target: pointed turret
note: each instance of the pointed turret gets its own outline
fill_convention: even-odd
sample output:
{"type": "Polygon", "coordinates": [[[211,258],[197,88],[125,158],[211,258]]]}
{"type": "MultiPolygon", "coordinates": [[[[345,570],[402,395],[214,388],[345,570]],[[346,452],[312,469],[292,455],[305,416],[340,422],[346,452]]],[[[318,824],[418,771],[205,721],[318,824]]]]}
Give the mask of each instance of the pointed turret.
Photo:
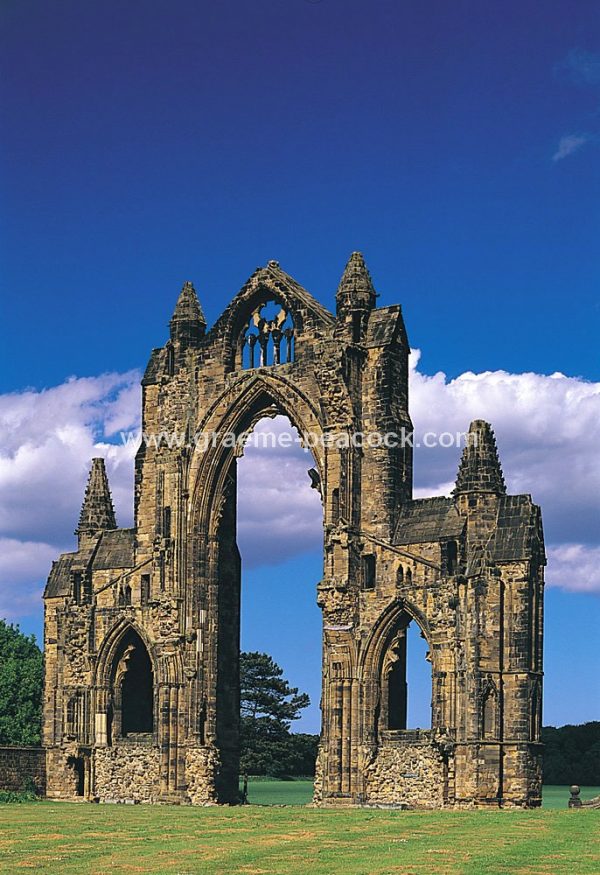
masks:
{"type": "Polygon", "coordinates": [[[360,341],[364,333],[370,312],[375,306],[377,295],[363,257],[360,252],[353,252],[345,268],[336,293],[336,308],[338,321],[349,326],[353,341],[360,341]]]}
{"type": "Polygon", "coordinates": [[[470,425],[467,442],[460,462],[454,495],[469,493],[490,493],[498,495],[506,494],[506,488],[498,455],[494,433],[489,423],[482,420],[475,420],[470,425]]]}
{"type": "Polygon", "coordinates": [[[88,480],[78,526],[76,533],[79,536],[95,534],[103,530],[115,530],[117,526],[113,504],[103,458],[93,458],[92,466],[88,480]]]}
{"type": "Polygon", "coordinates": [[[337,311],[339,316],[340,310],[372,309],[375,305],[377,295],[373,286],[372,281],[363,256],[360,252],[353,252],[345,268],[339,284],[336,296],[337,311]]]}
{"type": "Polygon", "coordinates": [[[170,321],[170,332],[171,342],[179,341],[183,346],[190,347],[198,346],[199,341],[205,334],[207,324],[193,285],[190,281],[184,283],[172,317],[170,321]]]}

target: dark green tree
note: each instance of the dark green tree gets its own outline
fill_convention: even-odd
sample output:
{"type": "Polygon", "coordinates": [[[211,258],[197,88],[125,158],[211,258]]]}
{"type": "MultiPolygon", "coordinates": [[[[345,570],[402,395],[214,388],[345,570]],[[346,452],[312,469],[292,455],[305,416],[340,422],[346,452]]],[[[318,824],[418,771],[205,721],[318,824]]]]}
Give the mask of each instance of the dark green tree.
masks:
{"type": "Polygon", "coordinates": [[[578,784],[582,786],[598,786],[600,782],[600,721],[594,721],[577,725],[566,725],[558,728],[545,726],[542,731],[542,740],[544,744],[544,783],[561,785],[578,784]]]}
{"type": "Polygon", "coordinates": [[[241,771],[253,775],[270,775],[278,777],[285,775],[310,774],[314,773],[314,758],[311,751],[316,751],[316,743],[305,741],[313,736],[295,735],[290,732],[291,723],[300,717],[300,711],[311,703],[308,695],[291,686],[283,676],[283,671],[268,654],[256,652],[240,653],[241,719],[241,771]]]}
{"type": "Polygon", "coordinates": [[[26,636],[16,627],[0,619],[0,745],[36,745],[40,744],[43,676],[43,658],[34,636],[26,636]]]}

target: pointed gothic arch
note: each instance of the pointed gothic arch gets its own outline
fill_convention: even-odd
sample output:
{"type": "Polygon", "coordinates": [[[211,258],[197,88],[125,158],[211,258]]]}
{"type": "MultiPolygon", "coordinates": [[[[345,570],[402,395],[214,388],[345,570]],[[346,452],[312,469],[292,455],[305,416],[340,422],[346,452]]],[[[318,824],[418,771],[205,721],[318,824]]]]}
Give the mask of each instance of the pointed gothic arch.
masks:
{"type": "Polygon", "coordinates": [[[112,745],[127,737],[137,736],[151,742],[155,736],[157,724],[156,716],[157,660],[143,629],[128,618],[117,622],[105,637],[99,650],[95,673],[96,725],[96,743],[112,745]]]}
{"type": "MultiPolygon", "coordinates": [[[[428,659],[432,662],[430,639],[431,633],[425,616],[416,606],[401,598],[390,603],[377,622],[362,655],[361,664],[365,680],[369,680],[370,702],[366,703],[366,714],[371,714],[369,735],[377,741],[385,731],[403,731],[407,729],[408,700],[407,681],[407,630],[413,620],[430,647],[428,659]]],[[[433,670],[431,693],[433,699],[433,670]]]]}
{"type": "Polygon", "coordinates": [[[294,382],[265,370],[242,372],[226,395],[226,410],[223,416],[224,398],[216,399],[199,428],[205,434],[232,435],[235,440],[197,447],[190,462],[190,542],[192,549],[187,558],[196,591],[205,593],[203,608],[206,625],[218,631],[206,660],[205,689],[217,706],[206,713],[202,729],[204,736],[218,746],[223,764],[220,772],[219,797],[224,800],[238,796],[238,753],[239,689],[234,679],[239,677],[240,608],[241,562],[236,542],[235,525],[237,494],[236,460],[242,450],[236,441],[244,439],[261,419],[283,414],[309,444],[317,471],[316,480],[324,507],[334,502],[326,490],[324,441],[317,440],[323,433],[318,415],[313,405],[294,382]],[[202,563],[192,550],[199,541],[209,546],[202,563]]]}

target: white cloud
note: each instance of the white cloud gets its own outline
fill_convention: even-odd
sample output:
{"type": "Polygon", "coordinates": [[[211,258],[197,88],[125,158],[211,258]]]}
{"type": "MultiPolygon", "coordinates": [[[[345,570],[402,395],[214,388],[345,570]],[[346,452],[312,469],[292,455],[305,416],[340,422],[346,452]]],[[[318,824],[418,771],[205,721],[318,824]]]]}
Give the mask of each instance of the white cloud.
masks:
{"type": "MultiPolygon", "coordinates": [[[[542,375],[533,373],[513,374],[502,371],[475,374],[468,372],[450,381],[442,372],[429,377],[418,370],[419,350],[411,355],[410,406],[418,443],[425,432],[465,432],[473,418],[487,419],[493,426],[509,491],[531,493],[534,500],[542,505],[547,543],[594,543],[600,540],[598,525],[600,485],[600,456],[596,447],[600,430],[600,384],[558,374],[542,375]]],[[[420,497],[429,494],[448,494],[455,477],[461,449],[425,448],[415,449],[415,483],[420,497]]]]}
{"type": "Polygon", "coordinates": [[[546,576],[548,584],[577,592],[600,592],[600,546],[589,547],[579,544],[566,544],[556,547],[549,547],[548,552],[548,567],[546,576]]]}
{"type": "MultiPolygon", "coordinates": [[[[122,445],[118,432],[139,427],[139,373],[133,372],[72,380],[42,392],[29,390],[0,397],[0,614],[15,619],[41,610],[39,596],[52,561],[62,551],[71,548],[91,457],[105,455],[120,526],[132,524],[134,444],[122,445]]],[[[576,591],[600,591],[600,535],[599,531],[600,459],[596,446],[600,429],[600,384],[558,374],[465,373],[450,381],[443,373],[428,375],[419,370],[419,350],[411,355],[411,411],[418,443],[425,432],[465,432],[472,419],[485,418],[494,426],[509,492],[529,492],[542,507],[549,557],[548,584],[576,591]]],[[[321,550],[322,514],[319,493],[311,488],[307,471],[315,463],[296,441],[288,449],[248,446],[239,466],[239,540],[248,566],[275,565],[295,555],[321,550]]],[[[452,490],[461,448],[415,448],[415,497],[448,493],[452,490]]],[[[258,424],[257,432],[288,429],[287,419],[281,417],[258,424]]]]}
{"type": "Polygon", "coordinates": [[[238,544],[245,560],[250,567],[277,564],[293,556],[313,550],[320,550],[322,542],[322,506],[319,492],[311,487],[308,472],[315,464],[311,454],[301,447],[298,434],[285,417],[279,416],[271,420],[266,418],[258,423],[252,436],[257,438],[253,445],[248,445],[238,465],[238,544]],[[279,435],[283,433],[291,434],[294,442],[288,447],[276,446],[272,449],[260,445],[260,436],[267,434],[279,435]]]}
{"type": "Polygon", "coordinates": [[[577,151],[592,139],[592,135],[585,133],[573,134],[561,136],[556,150],[552,157],[552,161],[556,162],[563,159],[577,151]]]}
{"type": "Polygon", "coordinates": [[[75,527],[91,458],[96,455],[106,456],[119,524],[131,525],[132,515],[131,496],[133,481],[132,463],[135,447],[107,443],[119,429],[134,428],[140,420],[139,372],[134,371],[123,374],[107,374],[94,378],[72,378],[59,386],[39,391],[30,390],[0,396],[0,533],[20,539],[62,543],[75,527]]]}

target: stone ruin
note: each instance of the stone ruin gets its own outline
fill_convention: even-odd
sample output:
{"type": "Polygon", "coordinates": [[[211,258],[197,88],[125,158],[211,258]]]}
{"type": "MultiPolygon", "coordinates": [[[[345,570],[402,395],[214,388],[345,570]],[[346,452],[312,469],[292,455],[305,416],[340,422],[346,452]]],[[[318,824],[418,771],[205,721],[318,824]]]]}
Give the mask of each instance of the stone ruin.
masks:
{"type": "Polygon", "coordinates": [[[54,562],[45,592],[45,667],[44,744],[47,754],[47,794],[54,798],[205,804],[237,802],[239,795],[240,556],[236,542],[236,446],[194,440],[198,434],[245,436],[264,416],[286,415],[311,446],[316,464],[310,474],[323,506],[323,575],[314,592],[322,612],[322,724],[314,798],[316,804],[415,807],[540,805],[544,546],[540,510],[527,495],[507,495],[491,426],[482,421],[472,422],[452,497],[413,499],[411,440],[361,447],[331,437],[361,433],[412,435],[408,395],[408,341],[400,306],[377,307],[375,290],[361,254],[353,253],[342,275],[334,315],[272,261],[255,272],[209,331],[192,283],[184,284],[170,324],[170,340],[152,352],[143,380],[143,432],[179,435],[178,442],[142,442],[135,460],[135,526],[118,529],[103,460],[94,458],[77,531],[78,548],[54,562]],[[431,669],[431,729],[407,729],[406,642],[410,622],[416,622],[428,644],[431,669]]]}

